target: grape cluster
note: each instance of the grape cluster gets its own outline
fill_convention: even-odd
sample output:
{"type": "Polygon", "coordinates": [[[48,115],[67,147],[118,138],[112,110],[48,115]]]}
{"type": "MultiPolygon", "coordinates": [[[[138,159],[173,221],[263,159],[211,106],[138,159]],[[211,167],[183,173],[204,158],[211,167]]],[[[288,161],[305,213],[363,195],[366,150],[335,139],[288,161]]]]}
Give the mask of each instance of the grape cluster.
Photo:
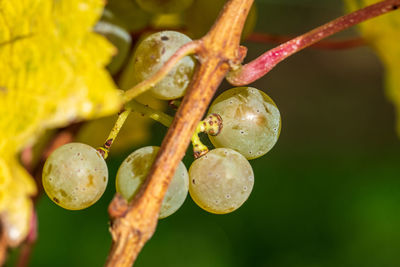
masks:
{"type": "MultiPolygon", "coordinates": [[[[280,134],[281,122],[279,110],[271,98],[258,89],[250,87],[240,87],[227,90],[217,97],[210,106],[206,119],[199,124],[192,140],[195,158],[188,171],[181,161],[164,197],[159,214],[159,218],[165,218],[179,209],[184,202],[188,193],[197,205],[208,212],[219,214],[229,213],[237,209],[248,199],[254,184],[254,173],[248,160],[263,156],[274,146],[280,134]],[[207,147],[201,143],[200,132],[206,133],[215,148],[209,151],[207,147]]],[[[43,170],[43,186],[50,199],[64,208],[73,210],[86,208],[96,202],[106,189],[108,173],[104,158],[108,153],[100,153],[106,145],[112,146],[106,142],[103,148],[97,150],[84,144],[71,143],[58,148],[47,160],[43,170]]],[[[115,0],[111,0],[101,20],[94,29],[109,39],[117,47],[118,52],[108,67],[112,74],[118,73],[124,65],[126,58],[129,54],[132,40],[129,33],[143,27],[130,22],[134,10],[144,15],[155,16],[160,14],[178,12],[187,9],[189,15],[195,5],[211,5],[212,0],[144,0],[128,1],[124,7],[115,4],[115,0]],[[116,17],[112,12],[118,12],[122,14],[116,17]]],[[[131,64],[134,82],[139,83],[153,76],[181,46],[192,41],[189,37],[179,32],[167,30],[145,36],[137,46],[132,55],[131,64]]],[[[134,151],[123,161],[116,175],[116,191],[128,201],[132,201],[141,189],[160,148],[153,146],[147,146],[134,151]]],[[[170,72],[149,89],[154,98],[162,100],[174,100],[183,97],[192,77],[197,63],[195,57],[187,56],[178,62],[170,72]]],[[[202,29],[193,27],[191,35],[204,34],[202,29]]],[[[226,0],[218,0],[218,5],[222,5],[226,0]]],[[[191,23],[187,23],[189,33],[191,23]]]]}
{"type": "Polygon", "coordinates": [[[209,113],[221,116],[223,126],[218,135],[208,135],[215,148],[202,157],[195,160],[189,170],[190,183],[189,190],[192,199],[203,209],[210,212],[220,214],[232,212],[241,206],[248,198],[252,190],[254,182],[254,175],[250,164],[248,160],[260,157],[267,153],[275,144],[279,136],[281,125],[280,113],[273,100],[260,90],[250,87],[239,87],[226,90],[214,100],[209,109],[209,113]]]}

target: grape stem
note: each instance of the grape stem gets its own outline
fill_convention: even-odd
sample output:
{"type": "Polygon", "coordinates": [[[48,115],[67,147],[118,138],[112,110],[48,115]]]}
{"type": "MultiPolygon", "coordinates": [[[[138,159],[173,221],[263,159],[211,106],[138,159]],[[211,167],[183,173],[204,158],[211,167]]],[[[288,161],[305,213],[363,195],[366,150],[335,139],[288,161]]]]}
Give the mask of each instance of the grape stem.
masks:
{"type": "MultiPolygon", "coordinates": [[[[169,128],[174,118],[161,111],[156,110],[135,100],[132,100],[126,104],[124,110],[119,113],[117,120],[114,125],[109,135],[103,145],[97,149],[104,159],[107,158],[112,145],[117,136],[130,113],[135,112],[139,113],[143,116],[150,118],[169,128]]],[[[194,153],[194,157],[197,158],[207,153],[209,149],[201,141],[198,135],[201,131],[212,135],[217,135],[222,128],[222,118],[217,114],[210,114],[209,116],[200,122],[197,127],[195,132],[192,137],[192,142],[194,153]]]]}
{"type": "Polygon", "coordinates": [[[119,113],[116,121],[106,140],[102,146],[97,148],[98,151],[102,156],[105,160],[107,158],[110,151],[111,147],[123,126],[126,120],[132,111],[137,112],[144,116],[148,117],[162,124],[167,127],[171,125],[173,118],[166,114],[161,111],[155,110],[148,106],[140,103],[135,100],[132,100],[125,104],[124,110],[119,113]]]}
{"type": "Polygon", "coordinates": [[[227,77],[228,82],[236,86],[241,86],[246,85],[264,76],[279,63],[291,55],[331,35],[364,21],[397,9],[400,5],[400,0],[386,0],[369,6],[336,19],[321,26],[311,31],[293,39],[277,47],[266,52],[257,58],[250,62],[229,73],[227,77]]]}
{"type": "Polygon", "coordinates": [[[139,83],[124,93],[124,98],[125,102],[128,102],[151,88],[169,73],[182,58],[191,54],[198,52],[200,46],[198,41],[193,41],[184,45],[173,54],[163,66],[162,68],[149,78],[139,83]]]}
{"type": "Polygon", "coordinates": [[[110,133],[106,139],[106,140],[102,146],[97,148],[97,151],[101,154],[104,159],[108,159],[107,158],[112,145],[121,129],[126,120],[131,112],[130,108],[126,108],[118,114],[118,117],[110,133]]]}
{"type": "Polygon", "coordinates": [[[213,114],[208,115],[204,120],[200,121],[193,135],[191,140],[193,147],[194,154],[194,158],[196,159],[204,155],[209,151],[207,146],[202,143],[199,137],[199,133],[206,133],[214,136],[219,134],[223,126],[223,124],[221,116],[215,113],[211,113],[213,114]]]}
{"type": "Polygon", "coordinates": [[[173,119],[174,118],[170,116],[161,111],[153,109],[147,105],[145,105],[134,100],[129,101],[125,106],[131,110],[139,113],[143,116],[148,117],[158,122],[167,127],[169,127],[172,123],[173,119]]]}

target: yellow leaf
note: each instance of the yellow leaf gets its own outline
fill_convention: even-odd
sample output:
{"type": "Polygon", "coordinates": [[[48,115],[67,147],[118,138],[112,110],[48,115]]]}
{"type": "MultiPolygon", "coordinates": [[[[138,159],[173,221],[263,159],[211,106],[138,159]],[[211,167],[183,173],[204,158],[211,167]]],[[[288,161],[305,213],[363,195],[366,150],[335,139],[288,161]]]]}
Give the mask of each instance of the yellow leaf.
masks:
{"type": "MultiPolygon", "coordinates": [[[[359,28],[363,36],[374,49],[384,65],[385,69],[385,84],[387,96],[395,105],[397,113],[397,131],[400,136],[400,16],[399,11],[393,11],[393,12],[365,22],[359,25],[359,28]]],[[[350,11],[353,11],[378,2],[377,0],[345,0],[346,5],[350,11]]]]}
{"type": "Polygon", "coordinates": [[[45,129],[67,125],[74,121],[103,116],[117,112],[121,105],[120,94],[104,67],[114,52],[114,48],[102,37],[92,32],[92,28],[100,16],[104,4],[104,0],[60,0],[56,1],[40,0],[17,0],[13,1],[0,1],[0,162],[0,214],[11,244],[17,244],[26,236],[31,212],[31,204],[28,197],[36,192],[31,178],[18,163],[16,157],[23,147],[35,141],[45,129]]]}

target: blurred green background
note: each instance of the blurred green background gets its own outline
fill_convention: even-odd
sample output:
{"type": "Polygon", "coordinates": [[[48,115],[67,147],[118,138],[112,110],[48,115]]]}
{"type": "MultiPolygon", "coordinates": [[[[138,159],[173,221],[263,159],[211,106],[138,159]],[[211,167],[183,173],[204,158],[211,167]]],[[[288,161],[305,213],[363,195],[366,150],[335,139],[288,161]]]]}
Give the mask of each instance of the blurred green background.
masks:
{"type": "MultiPolygon", "coordinates": [[[[394,109],[385,97],[383,86],[383,66],[368,47],[338,51],[326,51],[308,49],[284,61],[266,76],[252,85],[264,91],[274,99],[280,109],[282,117],[282,131],[279,141],[272,151],[260,159],[251,161],[255,174],[255,185],[249,200],[236,212],[226,215],[209,214],[197,207],[188,196],[184,205],[176,214],[159,222],[156,233],[144,248],[135,265],[140,267],[153,266],[195,267],[199,266],[234,267],[254,266],[277,267],[306,267],[333,266],[394,267],[400,265],[400,142],[395,133],[394,109]]],[[[107,207],[114,193],[113,178],[120,163],[134,148],[130,148],[125,154],[112,157],[108,162],[110,170],[110,184],[106,193],[96,205],[83,211],[69,211],[59,208],[44,195],[38,204],[39,224],[39,236],[31,261],[31,266],[103,266],[111,241],[108,229],[107,207]]],[[[257,32],[288,35],[297,35],[341,15],[343,11],[341,1],[297,0],[256,0],[258,9],[257,32]]],[[[273,45],[246,43],[249,48],[248,61],[273,45]]],[[[144,145],[159,145],[166,130],[161,126],[154,124],[152,140],[144,145]]],[[[357,32],[350,30],[336,36],[354,36],[357,32]]],[[[15,250],[7,265],[12,266],[17,254],[15,250]]],[[[190,165],[192,153],[188,152],[185,162],[190,165]]]]}

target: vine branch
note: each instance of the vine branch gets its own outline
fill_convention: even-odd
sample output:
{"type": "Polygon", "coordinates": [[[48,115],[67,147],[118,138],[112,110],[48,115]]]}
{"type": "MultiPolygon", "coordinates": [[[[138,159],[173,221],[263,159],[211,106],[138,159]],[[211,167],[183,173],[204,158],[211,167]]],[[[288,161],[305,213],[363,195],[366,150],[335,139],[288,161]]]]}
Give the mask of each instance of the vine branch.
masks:
{"type": "Polygon", "coordinates": [[[236,70],[230,73],[227,77],[228,82],[236,86],[241,86],[246,85],[264,76],[279,63],[291,55],[331,35],[364,21],[378,16],[397,9],[400,5],[400,0],[386,0],[369,6],[349,14],[336,19],[321,26],[311,31],[293,39],[277,47],[266,52],[251,62],[240,67],[236,70]]]}
{"type": "MultiPolygon", "coordinates": [[[[199,66],[196,70],[190,85],[169,129],[147,178],[136,197],[129,204],[117,194],[109,206],[109,212],[111,219],[110,231],[112,236],[113,242],[106,266],[131,266],[145,243],[153,235],[157,222],[159,210],[165,193],[174,174],[178,164],[183,157],[190,142],[191,138],[209,103],[216,90],[228,71],[230,62],[237,62],[239,57],[244,56],[239,50],[240,38],[244,23],[253,0],[230,0],[224,7],[217,21],[208,34],[198,41],[193,42],[191,51],[196,51],[199,61],[199,66]]],[[[138,94],[129,93],[127,100],[138,94]]]]}

